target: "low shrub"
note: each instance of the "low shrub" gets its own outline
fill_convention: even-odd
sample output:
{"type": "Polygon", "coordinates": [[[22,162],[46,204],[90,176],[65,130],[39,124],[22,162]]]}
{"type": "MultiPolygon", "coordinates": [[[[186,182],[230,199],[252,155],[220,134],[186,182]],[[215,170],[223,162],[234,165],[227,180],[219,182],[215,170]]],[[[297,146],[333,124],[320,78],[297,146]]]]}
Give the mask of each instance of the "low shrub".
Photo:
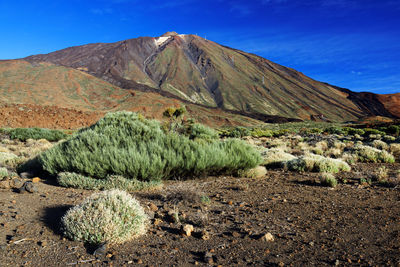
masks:
{"type": "Polygon", "coordinates": [[[256,128],[251,131],[251,136],[259,138],[260,137],[272,137],[273,135],[273,131],[264,129],[263,129],[256,128]]]}
{"type": "Polygon", "coordinates": [[[391,145],[390,143],[389,150],[395,157],[400,158],[400,144],[398,143],[392,143],[391,145]]]}
{"type": "Polygon", "coordinates": [[[62,140],[60,139],[65,139],[69,136],[63,132],[59,130],[52,130],[48,129],[38,128],[34,127],[36,128],[22,128],[8,129],[7,132],[9,135],[11,139],[17,139],[24,142],[28,139],[35,139],[33,140],[45,139],[52,142],[62,140]]]}
{"type": "Polygon", "coordinates": [[[344,153],[350,153],[354,159],[355,160],[359,162],[375,162],[394,163],[395,161],[393,155],[392,155],[386,151],[375,148],[369,146],[361,145],[356,145],[352,151],[344,153]]]}
{"type": "Polygon", "coordinates": [[[219,138],[219,136],[217,132],[213,129],[201,124],[197,123],[194,123],[189,125],[186,131],[186,133],[189,137],[192,140],[197,138],[199,139],[210,140],[214,140],[219,138]]]}
{"type": "Polygon", "coordinates": [[[374,140],[371,144],[372,147],[382,150],[388,150],[389,146],[383,141],[379,140],[374,140]]]}
{"type": "Polygon", "coordinates": [[[162,186],[162,180],[154,180],[147,182],[143,181],[139,181],[135,179],[127,179],[121,176],[117,175],[109,175],[104,179],[96,179],[75,173],[64,172],[58,174],[57,179],[58,183],[62,186],[90,190],[103,190],[118,189],[130,192],[151,189],[157,188],[162,186]]]}
{"type": "Polygon", "coordinates": [[[286,164],[287,169],[294,171],[309,171],[320,172],[337,173],[341,171],[350,171],[350,166],[345,162],[339,159],[328,158],[318,155],[312,154],[308,154],[289,161],[286,164]]]}
{"type": "Polygon", "coordinates": [[[371,135],[376,135],[374,136],[381,135],[381,136],[385,135],[385,132],[380,131],[376,129],[366,128],[364,130],[364,136],[369,137],[371,135]]]}
{"type": "Polygon", "coordinates": [[[39,155],[39,161],[43,169],[53,175],[62,172],[73,172],[98,179],[103,179],[110,175],[120,175],[128,179],[135,179],[143,181],[166,179],[174,177],[190,177],[208,174],[234,173],[242,169],[249,169],[258,165],[261,161],[261,154],[251,146],[240,140],[235,139],[202,141],[191,140],[186,136],[173,132],[166,133],[162,130],[159,122],[145,119],[131,112],[110,113],[93,125],[80,131],[72,138],[55,146],[39,155]]]}
{"type": "Polygon", "coordinates": [[[336,178],[330,173],[322,173],[320,177],[321,184],[324,186],[332,187],[332,188],[336,187],[338,183],[336,178]]]}
{"type": "Polygon", "coordinates": [[[145,234],[149,220],[139,202],[123,191],[117,190],[112,190],[93,194],[81,204],[70,209],[62,218],[62,222],[64,234],[69,238],[73,240],[81,241],[92,244],[99,244],[103,243],[112,244],[117,244],[125,242],[141,235],[145,234]]]}
{"type": "Polygon", "coordinates": [[[8,176],[8,170],[6,168],[2,167],[0,167],[0,180],[1,180],[8,176]]]}
{"type": "Polygon", "coordinates": [[[17,155],[13,154],[14,153],[0,152],[0,164],[5,164],[6,162],[14,159],[17,158],[17,155]]]}
{"type": "Polygon", "coordinates": [[[264,150],[261,154],[262,154],[263,160],[262,165],[269,168],[276,168],[283,167],[284,165],[287,161],[295,159],[296,157],[288,153],[287,153],[280,149],[274,148],[270,149],[268,149],[264,150]]]}

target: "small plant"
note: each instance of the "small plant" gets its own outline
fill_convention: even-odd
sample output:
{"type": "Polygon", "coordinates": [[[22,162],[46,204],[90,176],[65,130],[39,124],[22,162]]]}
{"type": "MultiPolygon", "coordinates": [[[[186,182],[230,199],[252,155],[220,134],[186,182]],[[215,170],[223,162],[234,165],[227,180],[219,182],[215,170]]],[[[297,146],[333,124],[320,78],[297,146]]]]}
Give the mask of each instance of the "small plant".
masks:
{"type": "Polygon", "coordinates": [[[6,162],[14,159],[17,158],[17,155],[13,154],[14,153],[0,152],[0,164],[5,164],[6,162]]]}
{"type": "Polygon", "coordinates": [[[59,130],[52,130],[48,129],[38,128],[34,127],[36,128],[21,128],[9,129],[7,132],[9,135],[11,139],[17,139],[24,142],[29,139],[39,140],[40,139],[45,139],[49,141],[54,142],[64,139],[65,139],[69,136],[63,132],[59,130]]]}
{"type": "Polygon", "coordinates": [[[69,238],[73,240],[81,241],[92,244],[99,244],[103,243],[112,244],[119,244],[125,242],[141,235],[145,234],[149,220],[139,202],[123,191],[117,190],[111,190],[93,194],[81,204],[70,209],[62,218],[62,222],[64,234],[69,238]]]}
{"type": "Polygon", "coordinates": [[[282,150],[278,148],[274,148],[265,150],[261,153],[263,158],[262,166],[263,165],[269,168],[276,168],[283,167],[284,165],[287,161],[295,159],[296,157],[290,154],[285,152],[282,150]]]}
{"type": "Polygon", "coordinates": [[[386,151],[375,148],[369,146],[361,145],[356,145],[352,150],[352,152],[348,152],[344,154],[346,154],[351,153],[353,158],[355,161],[364,162],[377,162],[390,163],[394,163],[395,161],[394,156],[389,153],[386,151]]]}
{"type": "Polygon", "coordinates": [[[371,146],[381,150],[388,150],[388,146],[389,147],[384,141],[378,140],[374,140],[371,144],[371,146]]]}
{"type": "Polygon", "coordinates": [[[0,180],[1,180],[8,176],[8,170],[6,168],[2,167],[0,167],[0,180]]]}
{"type": "Polygon", "coordinates": [[[332,187],[332,188],[336,187],[338,182],[337,181],[335,177],[332,174],[328,173],[322,173],[320,177],[321,183],[322,185],[332,187]]]}
{"type": "Polygon", "coordinates": [[[380,182],[378,183],[383,183],[388,180],[387,179],[389,175],[388,174],[388,169],[385,166],[379,167],[376,172],[375,172],[373,176],[374,180],[380,182]]]}
{"type": "Polygon", "coordinates": [[[152,189],[157,188],[162,186],[162,180],[141,181],[134,179],[127,179],[121,176],[117,175],[109,175],[104,179],[96,179],[75,173],[63,172],[58,174],[57,179],[58,183],[62,186],[90,190],[103,190],[118,189],[130,192],[152,189]]]}
{"type": "Polygon", "coordinates": [[[286,167],[290,170],[295,171],[309,171],[322,172],[337,173],[341,171],[350,171],[350,166],[345,162],[339,159],[333,159],[324,157],[319,155],[312,154],[308,154],[292,160],[291,160],[286,163],[286,167]]]}
{"type": "Polygon", "coordinates": [[[201,203],[205,205],[209,205],[211,203],[211,199],[206,195],[202,195],[201,198],[201,203]]]}

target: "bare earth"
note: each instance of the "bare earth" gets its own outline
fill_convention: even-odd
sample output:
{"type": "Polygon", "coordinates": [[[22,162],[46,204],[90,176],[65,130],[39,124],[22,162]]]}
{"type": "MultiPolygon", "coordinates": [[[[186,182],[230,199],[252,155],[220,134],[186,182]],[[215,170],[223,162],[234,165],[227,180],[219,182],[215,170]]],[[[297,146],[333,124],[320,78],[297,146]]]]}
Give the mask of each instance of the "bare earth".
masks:
{"type": "MultiPolygon", "coordinates": [[[[340,184],[334,189],[323,187],[315,182],[317,175],[312,173],[299,174],[279,171],[268,171],[267,177],[258,179],[227,177],[211,177],[188,181],[170,181],[160,190],[133,194],[146,206],[151,206],[155,212],[147,234],[135,240],[118,246],[108,247],[103,255],[93,255],[95,248],[63,238],[59,225],[61,217],[69,207],[80,203],[91,191],[63,188],[46,181],[37,183],[40,192],[20,194],[10,189],[0,189],[0,250],[1,266],[97,266],[101,265],[126,266],[130,265],[149,266],[186,266],[190,265],[217,266],[322,266],[326,265],[355,266],[400,266],[400,187],[390,187],[361,185],[352,178],[353,173],[339,174],[338,177],[347,177],[348,184],[340,184]],[[179,231],[180,223],[194,225],[193,236],[185,236],[179,231]],[[211,201],[207,204],[201,201],[199,191],[209,196],[211,201]],[[168,211],[175,211],[180,217],[180,222],[174,222],[168,211]],[[260,237],[270,232],[275,241],[266,241],[260,237]]],[[[357,164],[353,171],[367,171],[375,169],[383,164],[357,164]]],[[[393,174],[399,171],[400,163],[384,164],[393,174]]]]}

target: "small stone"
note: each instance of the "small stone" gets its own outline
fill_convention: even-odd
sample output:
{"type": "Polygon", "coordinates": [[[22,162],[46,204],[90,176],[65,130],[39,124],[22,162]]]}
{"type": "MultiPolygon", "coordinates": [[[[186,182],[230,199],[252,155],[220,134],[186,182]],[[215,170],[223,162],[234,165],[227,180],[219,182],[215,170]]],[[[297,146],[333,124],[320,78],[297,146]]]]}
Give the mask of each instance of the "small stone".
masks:
{"type": "Polygon", "coordinates": [[[42,180],[38,177],[34,177],[33,179],[32,177],[32,183],[38,183],[42,180]]]}
{"type": "Polygon", "coordinates": [[[34,177],[35,176],[31,173],[27,172],[23,172],[18,175],[23,179],[26,179],[34,177]]]}
{"type": "Polygon", "coordinates": [[[210,252],[206,252],[204,255],[204,261],[209,264],[212,264],[213,262],[213,254],[210,252]]]}
{"type": "Polygon", "coordinates": [[[108,253],[106,255],[107,258],[111,258],[113,255],[114,254],[108,253]]]}
{"type": "Polygon", "coordinates": [[[17,189],[21,188],[24,184],[24,181],[23,180],[18,178],[13,178],[15,179],[12,179],[10,184],[12,188],[17,189]]]}
{"type": "Polygon", "coordinates": [[[232,205],[234,203],[232,201],[228,201],[228,205],[232,205]]]}
{"type": "Polygon", "coordinates": [[[314,246],[315,243],[312,241],[310,242],[309,243],[310,246],[314,246]]]}
{"type": "Polygon", "coordinates": [[[106,254],[107,248],[107,243],[104,243],[100,245],[93,253],[93,255],[97,255],[102,256],[106,254]]]}
{"type": "Polygon", "coordinates": [[[201,232],[201,238],[204,240],[209,240],[210,239],[210,235],[208,231],[204,230],[201,232]]]}
{"type": "Polygon", "coordinates": [[[25,182],[24,186],[26,191],[32,193],[34,193],[38,191],[37,187],[31,182],[25,182]]]}
{"type": "Polygon", "coordinates": [[[181,229],[182,233],[186,235],[187,236],[191,236],[191,232],[192,233],[194,229],[193,225],[187,224],[181,227],[181,229]]]}
{"type": "Polygon", "coordinates": [[[23,186],[17,189],[17,191],[18,193],[22,194],[27,192],[25,187],[23,186]]]}
{"type": "Polygon", "coordinates": [[[143,261],[140,259],[138,259],[137,262],[137,264],[143,264],[143,261]]]}
{"type": "Polygon", "coordinates": [[[158,208],[154,203],[150,203],[149,205],[149,209],[154,212],[158,211],[158,208]]]}
{"type": "Polygon", "coordinates": [[[236,238],[237,238],[241,236],[241,234],[235,231],[233,233],[232,231],[232,236],[236,238]]]}
{"type": "Polygon", "coordinates": [[[10,183],[10,181],[8,180],[3,180],[5,181],[0,181],[0,189],[9,189],[11,188],[10,183]]]}
{"type": "Polygon", "coordinates": [[[39,245],[42,247],[46,247],[48,243],[47,242],[46,240],[41,240],[43,241],[39,241],[38,244],[39,245]]]}
{"type": "Polygon", "coordinates": [[[157,218],[157,219],[154,220],[154,225],[156,225],[156,226],[162,223],[162,220],[157,218]]]}
{"type": "Polygon", "coordinates": [[[284,267],[285,264],[283,262],[279,262],[278,265],[280,267],[284,267]]]}
{"type": "Polygon", "coordinates": [[[263,235],[261,238],[262,241],[271,242],[275,241],[274,240],[274,238],[272,234],[270,233],[266,233],[268,234],[263,235]]]}

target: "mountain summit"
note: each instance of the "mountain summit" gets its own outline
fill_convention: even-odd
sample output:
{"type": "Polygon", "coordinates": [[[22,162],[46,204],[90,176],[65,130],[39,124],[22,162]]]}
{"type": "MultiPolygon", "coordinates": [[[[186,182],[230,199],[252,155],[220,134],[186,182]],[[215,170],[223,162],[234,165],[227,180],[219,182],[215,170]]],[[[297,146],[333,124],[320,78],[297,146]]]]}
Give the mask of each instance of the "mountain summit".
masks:
{"type": "Polygon", "coordinates": [[[72,68],[101,79],[121,88],[141,91],[154,92],[189,103],[252,115],[262,119],[266,116],[276,116],[300,119],[320,119],[336,121],[348,121],[371,115],[379,115],[392,117],[400,114],[393,109],[393,105],[386,103],[382,100],[393,99],[398,101],[399,95],[388,97],[372,94],[361,94],[316,81],[293,69],[285,67],[253,54],[227,47],[191,34],[179,34],[175,32],[168,32],[159,37],[141,37],[113,43],[98,43],[68,48],[47,54],[30,56],[21,60],[36,64],[42,62],[72,68]]]}

